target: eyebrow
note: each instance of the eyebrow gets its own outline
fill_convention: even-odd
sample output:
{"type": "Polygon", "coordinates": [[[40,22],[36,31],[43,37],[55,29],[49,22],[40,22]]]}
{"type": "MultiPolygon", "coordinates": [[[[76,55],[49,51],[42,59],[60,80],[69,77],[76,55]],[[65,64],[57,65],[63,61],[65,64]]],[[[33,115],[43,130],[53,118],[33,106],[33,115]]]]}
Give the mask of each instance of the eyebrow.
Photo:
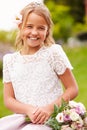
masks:
{"type": "MultiPolygon", "coordinates": [[[[42,24],[36,26],[44,27],[44,28],[48,26],[44,25],[40,25],[42,24]]],[[[30,25],[33,26],[33,24],[31,23],[26,23],[26,25],[30,25]]]]}

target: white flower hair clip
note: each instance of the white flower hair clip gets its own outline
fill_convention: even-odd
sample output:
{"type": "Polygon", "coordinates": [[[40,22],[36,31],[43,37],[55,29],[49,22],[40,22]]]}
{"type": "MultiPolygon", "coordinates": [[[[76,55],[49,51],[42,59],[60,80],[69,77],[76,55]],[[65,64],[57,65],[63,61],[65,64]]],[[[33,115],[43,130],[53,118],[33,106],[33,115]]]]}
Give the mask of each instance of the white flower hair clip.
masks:
{"type": "Polygon", "coordinates": [[[38,1],[33,3],[38,6],[42,5],[42,3],[38,1]]]}
{"type": "Polygon", "coordinates": [[[43,4],[43,0],[32,0],[31,3],[33,2],[34,3],[38,5],[43,4]]]}
{"type": "Polygon", "coordinates": [[[15,23],[18,25],[22,23],[22,15],[21,14],[17,14],[15,17],[15,23]]]}
{"type": "Polygon", "coordinates": [[[43,2],[39,1],[32,1],[30,4],[35,7],[36,6],[42,6],[43,4],[43,2]]]}

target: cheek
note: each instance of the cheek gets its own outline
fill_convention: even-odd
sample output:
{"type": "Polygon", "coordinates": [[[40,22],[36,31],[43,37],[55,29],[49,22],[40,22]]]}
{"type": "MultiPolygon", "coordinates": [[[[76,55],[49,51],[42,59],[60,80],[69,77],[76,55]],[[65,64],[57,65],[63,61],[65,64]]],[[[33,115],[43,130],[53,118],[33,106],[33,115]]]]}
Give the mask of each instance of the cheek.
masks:
{"type": "Polygon", "coordinates": [[[22,30],[21,33],[21,38],[24,39],[25,38],[27,34],[27,30],[22,30]]]}
{"type": "Polygon", "coordinates": [[[48,36],[48,31],[46,31],[45,35],[44,40],[46,40],[48,36]]]}
{"type": "Polygon", "coordinates": [[[43,38],[45,39],[47,35],[47,31],[43,32],[45,33],[42,33],[43,38]]]}

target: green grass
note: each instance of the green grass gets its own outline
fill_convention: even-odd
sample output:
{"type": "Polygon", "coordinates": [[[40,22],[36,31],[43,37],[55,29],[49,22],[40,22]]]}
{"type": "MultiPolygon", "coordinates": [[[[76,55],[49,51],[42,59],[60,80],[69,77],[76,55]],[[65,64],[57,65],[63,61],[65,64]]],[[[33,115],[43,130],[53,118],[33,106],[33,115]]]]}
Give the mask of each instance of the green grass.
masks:
{"type": "Polygon", "coordinates": [[[1,78],[0,81],[0,117],[7,115],[13,113],[5,107],[3,99],[3,84],[1,78]]]}
{"type": "Polygon", "coordinates": [[[74,48],[70,48],[72,49],[65,47],[64,49],[66,52],[70,60],[73,67],[74,67],[73,72],[77,81],[79,89],[79,93],[76,99],[75,100],[79,102],[82,102],[86,107],[87,109],[87,91],[86,93],[87,87],[87,46],[80,46],[82,47],[74,48]]]}
{"type": "MultiPolygon", "coordinates": [[[[75,100],[79,102],[82,102],[86,107],[87,109],[87,93],[86,91],[87,87],[86,89],[87,85],[87,49],[86,45],[85,47],[80,46],[82,47],[74,48],[72,48],[64,47],[64,49],[66,53],[69,58],[69,60],[70,60],[73,67],[74,67],[73,72],[77,81],[79,88],[79,94],[75,100]]],[[[3,87],[2,80],[0,80],[0,117],[7,115],[11,113],[9,110],[5,108],[3,101],[3,87]]]]}

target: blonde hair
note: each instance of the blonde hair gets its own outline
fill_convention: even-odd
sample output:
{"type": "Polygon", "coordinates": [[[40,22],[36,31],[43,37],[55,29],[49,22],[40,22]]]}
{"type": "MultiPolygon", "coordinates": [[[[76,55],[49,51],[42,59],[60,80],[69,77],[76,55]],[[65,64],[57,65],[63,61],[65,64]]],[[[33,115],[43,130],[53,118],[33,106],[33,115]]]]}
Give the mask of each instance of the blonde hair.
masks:
{"type": "MultiPolygon", "coordinates": [[[[52,35],[52,31],[53,23],[51,19],[50,13],[48,9],[45,5],[40,3],[33,2],[29,4],[22,9],[20,13],[22,15],[22,19],[21,28],[23,29],[26,23],[28,17],[30,13],[34,12],[35,13],[38,15],[42,16],[46,21],[46,22],[48,26],[48,35],[47,35],[45,40],[44,43],[45,46],[49,46],[53,44],[54,43],[55,43],[53,38],[52,35]]],[[[20,47],[24,46],[23,45],[23,40],[21,38],[21,32],[20,29],[16,38],[16,42],[15,43],[17,48],[20,47]]]]}

